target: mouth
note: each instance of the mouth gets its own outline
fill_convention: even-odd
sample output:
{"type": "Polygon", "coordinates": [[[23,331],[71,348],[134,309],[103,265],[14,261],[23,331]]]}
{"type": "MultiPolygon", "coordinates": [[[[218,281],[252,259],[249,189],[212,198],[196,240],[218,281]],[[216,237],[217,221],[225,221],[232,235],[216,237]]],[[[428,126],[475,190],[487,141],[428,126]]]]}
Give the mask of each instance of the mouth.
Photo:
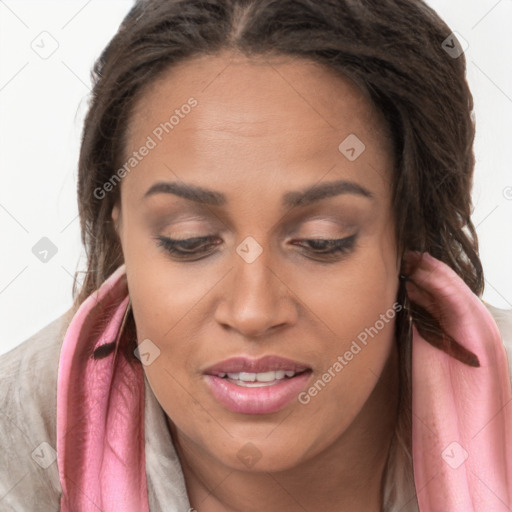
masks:
{"type": "Polygon", "coordinates": [[[222,378],[236,385],[244,387],[263,387],[276,385],[281,381],[293,378],[309,370],[307,370],[296,372],[292,370],[279,370],[275,371],[271,371],[256,373],[247,372],[231,373],[220,373],[214,376],[222,378]]]}
{"type": "Polygon", "coordinates": [[[223,405],[231,411],[244,414],[266,414],[278,411],[291,402],[304,388],[309,380],[313,370],[305,364],[275,356],[267,356],[258,360],[254,360],[243,357],[232,358],[217,364],[204,371],[205,380],[213,396],[223,405]]]}

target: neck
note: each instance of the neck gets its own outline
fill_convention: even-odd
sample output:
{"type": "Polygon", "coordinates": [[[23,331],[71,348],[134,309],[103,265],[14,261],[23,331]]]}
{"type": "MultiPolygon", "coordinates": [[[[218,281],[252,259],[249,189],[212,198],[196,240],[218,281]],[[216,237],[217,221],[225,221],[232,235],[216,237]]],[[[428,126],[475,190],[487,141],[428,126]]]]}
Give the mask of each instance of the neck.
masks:
{"type": "Polygon", "coordinates": [[[398,370],[396,346],[395,344],[386,365],[372,393],[348,429],[324,451],[288,470],[275,472],[237,471],[222,464],[187,438],[169,421],[170,430],[182,467],[191,506],[199,512],[258,512],[262,510],[270,512],[294,512],[298,510],[321,510],[325,512],[378,512],[382,510],[383,476],[396,423],[398,402],[398,370]]]}

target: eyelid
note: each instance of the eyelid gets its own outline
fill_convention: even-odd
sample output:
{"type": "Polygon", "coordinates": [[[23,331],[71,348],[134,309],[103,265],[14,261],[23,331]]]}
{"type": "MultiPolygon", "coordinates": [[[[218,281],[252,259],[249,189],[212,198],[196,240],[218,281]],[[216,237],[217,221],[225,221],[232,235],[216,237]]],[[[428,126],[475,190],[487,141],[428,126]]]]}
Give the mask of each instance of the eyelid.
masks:
{"type": "MultiPolygon", "coordinates": [[[[332,224],[345,230],[353,229],[361,220],[367,216],[367,210],[357,206],[344,206],[328,204],[323,205],[317,204],[299,210],[291,209],[275,223],[271,223],[271,230],[279,231],[281,235],[294,230],[310,222],[324,222],[332,224]]],[[[191,222],[205,223],[211,229],[218,231],[232,231],[234,227],[231,218],[220,212],[215,212],[201,205],[192,204],[180,207],[178,211],[163,210],[161,215],[156,218],[155,224],[161,228],[173,226],[191,222]]]]}
{"type": "Polygon", "coordinates": [[[308,220],[295,228],[290,236],[293,238],[313,238],[318,237],[324,239],[340,239],[348,236],[359,230],[359,225],[351,222],[350,223],[334,222],[330,221],[321,226],[317,224],[310,226],[308,220]]]}
{"type": "Polygon", "coordinates": [[[357,228],[362,222],[360,214],[351,210],[349,214],[338,209],[329,208],[320,212],[301,212],[290,216],[279,230],[282,233],[291,232],[295,237],[302,228],[307,228],[310,223],[315,223],[315,227],[320,224],[322,231],[326,228],[334,228],[343,232],[350,232],[357,228]]]}
{"type": "MultiPolygon", "coordinates": [[[[354,251],[359,237],[359,231],[349,236],[341,238],[326,238],[326,237],[314,239],[302,238],[292,244],[299,247],[306,258],[323,263],[330,263],[343,260],[346,256],[354,251]],[[314,249],[314,243],[320,243],[320,248],[314,249]],[[323,241],[326,245],[322,246],[323,241]]],[[[158,246],[164,248],[176,261],[187,262],[191,262],[199,261],[215,254],[215,250],[210,248],[218,245],[219,237],[216,235],[207,235],[181,239],[172,238],[163,236],[154,237],[158,246]],[[198,244],[197,248],[193,250],[188,250],[182,247],[193,241],[202,242],[198,244]]]]}

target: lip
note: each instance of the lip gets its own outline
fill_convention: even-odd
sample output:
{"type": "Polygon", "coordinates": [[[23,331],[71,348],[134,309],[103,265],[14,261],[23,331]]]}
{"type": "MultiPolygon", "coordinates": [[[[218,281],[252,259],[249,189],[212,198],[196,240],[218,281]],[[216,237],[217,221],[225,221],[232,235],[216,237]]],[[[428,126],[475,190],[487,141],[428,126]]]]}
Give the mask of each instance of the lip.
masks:
{"type": "Polygon", "coordinates": [[[257,359],[253,359],[243,356],[233,357],[218,363],[206,369],[203,373],[214,377],[220,373],[237,373],[241,372],[258,373],[281,370],[286,371],[302,372],[312,369],[308,366],[299,362],[273,355],[269,355],[257,359]]]}
{"type": "Polygon", "coordinates": [[[291,378],[286,378],[281,380],[275,384],[263,387],[243,387],[233,383],[229,380],[215,375],[207,374],[204,376],[207,385],[215,398],[228,409],[234,412],[244,414],[268,414],[279,411],[295,399],[306,386],[312,374],[311,370],[299,374],[291,378]]]}

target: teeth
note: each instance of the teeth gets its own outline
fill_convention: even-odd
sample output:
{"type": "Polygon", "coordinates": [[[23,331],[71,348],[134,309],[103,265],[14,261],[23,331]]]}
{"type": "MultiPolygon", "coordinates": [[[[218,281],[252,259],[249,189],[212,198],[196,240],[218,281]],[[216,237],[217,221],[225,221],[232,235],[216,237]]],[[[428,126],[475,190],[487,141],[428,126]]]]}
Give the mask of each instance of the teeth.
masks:
{"type": "Polygon", "coordinates": [[[289,371],[280,370],[276,371],[272,371],[257,373],[242,372],[236,373],[219,373],[218,376],[222,378],[226,376],[232,380],[237,380],[245,382],[271,382],[275,380],[281,380],[285,378],[285,376],[289,378],[293,377],[295,375],[295,371],[289,371]]]}
{"type": "Polygon", "coordinates": [[[276,372],[274,371],[270,371],[268,372],[260,373],[256,374],[256,380],[259,382],[270,382],[276,380],[276,372]]]}

